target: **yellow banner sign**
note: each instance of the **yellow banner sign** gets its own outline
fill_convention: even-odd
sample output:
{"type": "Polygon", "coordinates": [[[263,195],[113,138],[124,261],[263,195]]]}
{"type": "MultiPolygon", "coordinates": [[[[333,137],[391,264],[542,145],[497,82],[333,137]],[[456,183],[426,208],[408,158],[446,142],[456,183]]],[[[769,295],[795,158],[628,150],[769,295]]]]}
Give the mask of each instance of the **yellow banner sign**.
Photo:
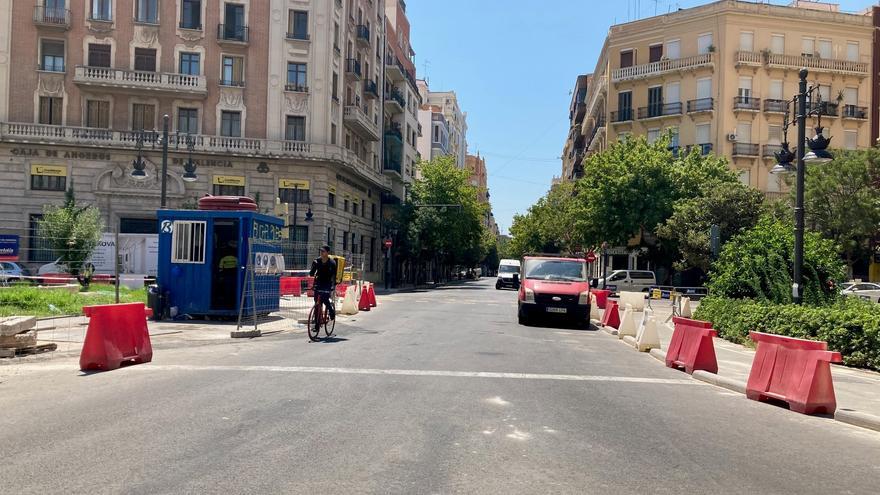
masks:
{"type": "Polygon", "coordinates": [[[213,184],[216,185],[239,186],[246,186],[246,181],[245,177],[241,176],[225,176],[222,175],[218,176],[213,176],[213,184]]]}
{"type": "Polygon", "coordinates": [[[279,188],[284,189],[297,189],[295,188],[306,190],[310,189],[310,181],[306,180],[294,179],[279,179],[279,188]]]}
{"type": "Polygon", "coordinates": [[[46,176],[63,177],[67,177],[67,166],[63,165],[43,165],[35,164],[31,166],[31,175],[46,176]]]}

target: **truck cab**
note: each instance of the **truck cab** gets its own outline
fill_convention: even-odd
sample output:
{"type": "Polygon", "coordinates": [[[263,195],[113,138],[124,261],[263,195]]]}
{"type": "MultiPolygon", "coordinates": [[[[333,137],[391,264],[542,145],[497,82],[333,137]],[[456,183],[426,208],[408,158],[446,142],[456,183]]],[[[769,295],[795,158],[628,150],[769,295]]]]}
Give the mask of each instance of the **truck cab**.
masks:
{"type": "Polygon", "coordinates": [[[518,320],[521,325],[561,318],[567,319],[579,326],[589,325],[590,303],[590,285],[588,277],[587,263],[585,259],[548,256],[526,256],[522,263],[522,277],[518,297],[518,320]]]}

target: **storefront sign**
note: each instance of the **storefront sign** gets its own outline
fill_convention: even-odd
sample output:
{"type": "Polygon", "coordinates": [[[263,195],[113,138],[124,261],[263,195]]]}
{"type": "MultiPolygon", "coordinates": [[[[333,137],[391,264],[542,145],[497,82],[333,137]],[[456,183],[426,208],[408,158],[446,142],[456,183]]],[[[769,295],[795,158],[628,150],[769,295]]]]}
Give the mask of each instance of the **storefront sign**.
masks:
{"type": "Polygon", "coordinates": [[[19,257],[19,235],[0,235],[0,261],[18,261],[19,257]]]}
{"type": "Polygon", "coordinates": [[[47,149],[25,148],[13,148],[10,153],[15,156],[30,157],[39,157],[75,159],[88,160],[104,160],[109,161],[111,157],[110,153],[105,152],[85,151],[63,151],[47,149]]]}
{"type": "Polygon", "coordinates": [[[241,176],[235,176],[215,175],[213,178],[213,185],[234,186],[239,186],[243,187],[246,185],[246,181],[245,177],[241,176]]]}
{"type": "Polygon", "coordinates": [[[310,190],[310,181],[306,180],[294,179],[279,179],[279,189],[291,189],[310,190]]]}
{"type": "Polygon", "coordinates": [[[62,177],[67,177],[67,167],[63,165],[49,165],[33,164],[31,167],[31,175],[45,176],[62,177]]]}
{"type": "MultiPolygon", "coordinates": [[[[193,159],[194,164],[198,167],[230,168],[233,166],[232,162],[227,160],[205,159],[193,159]]],[[[175,165],[184,165],[188,159],[183,158],[172,158],[172,163],[175,165]]]]}

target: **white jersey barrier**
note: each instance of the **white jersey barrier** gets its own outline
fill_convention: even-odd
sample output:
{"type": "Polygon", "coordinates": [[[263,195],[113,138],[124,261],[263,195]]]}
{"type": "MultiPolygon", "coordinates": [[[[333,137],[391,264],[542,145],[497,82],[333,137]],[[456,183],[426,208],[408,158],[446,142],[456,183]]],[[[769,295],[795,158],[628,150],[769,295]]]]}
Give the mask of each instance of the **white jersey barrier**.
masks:
{"type": "Polygon", "coordinates": [[[623,307],[631,306],[634,312],[644,312],[646,301],[646,293],[640,292],[628,292],[624,291],[620,293],[620,306],[623,307]]]}

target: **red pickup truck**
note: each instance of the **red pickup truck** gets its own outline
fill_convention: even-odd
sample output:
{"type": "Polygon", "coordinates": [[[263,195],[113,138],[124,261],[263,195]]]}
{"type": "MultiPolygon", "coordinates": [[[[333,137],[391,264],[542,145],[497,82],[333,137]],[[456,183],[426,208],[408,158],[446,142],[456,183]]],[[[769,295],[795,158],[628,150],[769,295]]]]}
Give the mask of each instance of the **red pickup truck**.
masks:
{"type": "Polygon", "coordinates": [[[518,298],[518,322],[522,324],[545,321],[555,318],[566,318],[579,326],[588,326],[590,310],[590,287],[586,260],[581,258],[573,258],[542,256],[524,257],[522,265],[522,278],[518,298]]]}

